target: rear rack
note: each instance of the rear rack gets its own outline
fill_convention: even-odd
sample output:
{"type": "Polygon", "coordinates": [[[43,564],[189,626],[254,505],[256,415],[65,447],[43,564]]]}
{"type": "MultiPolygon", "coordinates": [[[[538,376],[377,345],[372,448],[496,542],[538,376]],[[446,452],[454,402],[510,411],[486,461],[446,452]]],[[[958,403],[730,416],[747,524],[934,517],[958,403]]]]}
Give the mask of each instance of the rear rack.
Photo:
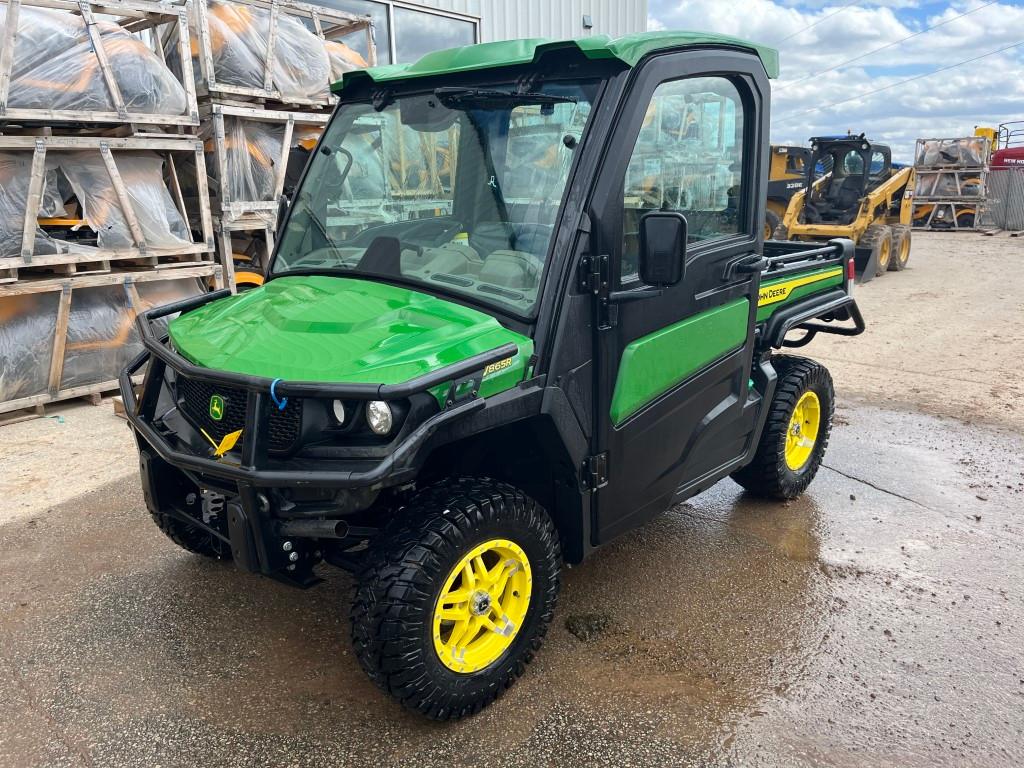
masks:
{"type": "Polygon", "coordinates": [[[831,240],[827,244],[810,247],[810,243],[783,241],[766,241],[764,249],[767,265],[762,274],[762,281],[812,269],[842,266],[847,277],[846,285],[823,294],[807,298],[773,314],[759,331],[759,342],[775,348],[805,346],[819,333],[854,336],[866,330],[864,320],[850,292],[851,281],[846,270],[847,263],[855,258],[856,249],[852,240],[840,238],[831,240]],[[792,330],[803,330],[807,333],[799,339],[786,339],[786,335],[792,330]],[[853,321],[853,326],[836,325],[836,321],[853,321]]]}
{"type": "Polygon", "coordinates": [[[762,280],[783,276],[789,273],[805,270],[810,267],[819,266],[845,265],[846,261],[855,257],[855,247],[851,240],[841,238],[830,240],[827,244],[809,248],[809,243],[770,240],[765,242],[763,253],[767,263],[762,275],[762,280]]]}

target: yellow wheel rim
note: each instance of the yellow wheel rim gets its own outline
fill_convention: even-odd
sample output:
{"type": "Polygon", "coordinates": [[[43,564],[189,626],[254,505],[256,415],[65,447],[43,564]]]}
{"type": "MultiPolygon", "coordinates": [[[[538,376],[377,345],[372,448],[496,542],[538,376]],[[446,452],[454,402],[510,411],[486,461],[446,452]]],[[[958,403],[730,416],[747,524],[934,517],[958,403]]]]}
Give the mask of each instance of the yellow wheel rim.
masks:
{"type": "Polygon", "coordinates": [[[879,256],[879,265],[883,267],[888,265],[890,259],[891,251],[890,242],[887,240],[882,240],[879,256]]]}
{"type": "Polygon", "coordinates": [[[525,620],[530,602],[532,577],[529,561],[523,550],[513,542],[505,539],[494,539],[476,546],[459,561],[447,577],[434,608],[432,631],[434,647],[441,662],[452,671],[468,674],[481,670],[497,661],[512,643],[525,620]]]}
{"type": "Polygon", "coordinates": [[[905,236],[901,243],[899,257],[900,263],[904,264],[908,262],[911,243],[909,236],[905,236]]]}
{"type": "Polygon", "coordinates": [[[773,233],[773,229],[770,224],[766,222],[764,226],[764,239],[769,241],[772,237],[773,233]]]}
{"type": "Polygon", "coordinates": [[[816,443],[820,427],[821,415],[821,408],[818,396],[812,391],[807,391],[799,399],[792,415],[787,432],[785,448],[785,458],[787,466],[794,471],[800,470],[808,463],[816,443]]]}

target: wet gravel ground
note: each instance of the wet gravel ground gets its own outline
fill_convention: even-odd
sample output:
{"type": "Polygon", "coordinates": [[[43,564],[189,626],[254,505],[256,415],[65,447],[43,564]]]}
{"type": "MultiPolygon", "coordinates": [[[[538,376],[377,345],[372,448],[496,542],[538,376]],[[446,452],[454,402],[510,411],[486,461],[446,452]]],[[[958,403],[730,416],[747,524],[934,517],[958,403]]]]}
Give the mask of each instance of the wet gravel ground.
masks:
{"type": "Polygon", "coordinates": [[[500,701],[475,719],[439,725],[405,712],[366,681],[348,648],[346,615],[352,582],[336,571],[317,589],[301,592],[180,552],[149,523],[135,479],[121,480],[58,507],[0,526],[0,766],[374,766],[645,765],[1017,766],[1024,756],[1024,437],[932,417],[853,406],[840,409],[826,465],[805,498],[784,505],[748,499],[729,481],[674,509],[566,573],[560,606],[546,645],[523,679],[500,701]]]}

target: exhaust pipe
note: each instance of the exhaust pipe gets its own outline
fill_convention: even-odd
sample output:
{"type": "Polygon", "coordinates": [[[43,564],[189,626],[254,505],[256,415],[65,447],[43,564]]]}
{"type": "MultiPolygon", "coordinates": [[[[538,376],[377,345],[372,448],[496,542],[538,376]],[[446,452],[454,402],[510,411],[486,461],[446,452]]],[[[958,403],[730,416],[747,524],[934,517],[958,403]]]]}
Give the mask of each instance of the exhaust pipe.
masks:
{"type": "Polygon", "coordinates": [[[348,537],[350,530],[349,524],[343,520],[291,520],[281,523],[279,530],[279,536],[287,538],[343,539],[348,537]]]}

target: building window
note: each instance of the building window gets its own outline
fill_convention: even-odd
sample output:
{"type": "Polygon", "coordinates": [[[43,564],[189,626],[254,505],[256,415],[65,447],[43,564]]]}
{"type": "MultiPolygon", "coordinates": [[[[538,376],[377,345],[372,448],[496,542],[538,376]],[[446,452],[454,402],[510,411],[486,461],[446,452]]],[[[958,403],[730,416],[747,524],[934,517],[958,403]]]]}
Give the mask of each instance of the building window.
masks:
{"type": "MultiPolygon", "coordinates": [[[[378,64],[391,64],[390,41],[391,34],[390,30],[388,8],[387,4],[368,0],[318,0],[322,5],[357,15],[370,15],[373,20],[378,64]]],[[[339,39],[365,58],[368,56],[366,37],[363,31],[358,32],[339,39]]]]}
{"type": "Polygon", "coordinates": [[[394,12],[396,62],[401,63],[414,62],[427,53],[448,48],[470,45],[476,42],[476,28],[473,22],[447,16],[423,12],[396,6],[394,12]]]}

